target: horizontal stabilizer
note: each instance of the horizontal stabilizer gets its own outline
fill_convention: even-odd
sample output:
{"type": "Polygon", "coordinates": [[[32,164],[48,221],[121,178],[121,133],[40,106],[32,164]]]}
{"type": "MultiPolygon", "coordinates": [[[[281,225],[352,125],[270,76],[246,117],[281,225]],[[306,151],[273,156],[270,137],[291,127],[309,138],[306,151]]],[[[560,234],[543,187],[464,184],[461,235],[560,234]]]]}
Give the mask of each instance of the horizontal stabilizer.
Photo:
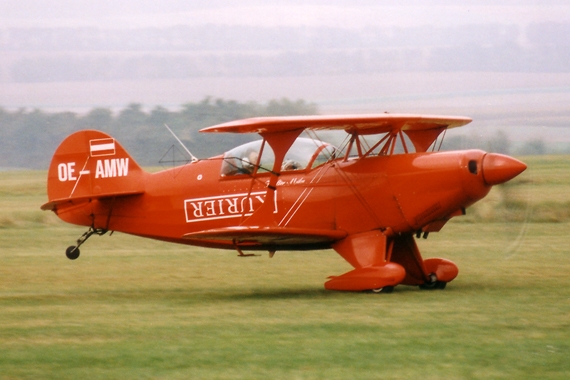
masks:
{"type": "Polygon", "coordinates": [[[235,226],[235,227],[220,228],[185,234],[182,238],[193,240],[210,241],[228,243],[233,242],[236,244],[244,246],[270,246],[274,245],[283,246],[294,246],[331,243],[342,239],[348,235],[345,231],[335,230],[322,230],[295,228],[235,226]]]}
{"type": "Polygon", "coordinates": [[[58,206],[65,205],[75,205],[88,202],[94,199],[106,198],[117,197],[122,197],[135,195],[139,195],[144,193],[144,191],[138,191],[134,192],[115,192],[111,195],[104,195],[80,197],[66,198],[56,199],[46,203],[41,206],[41,210],[48,211],[54,211],[58,206]]]}

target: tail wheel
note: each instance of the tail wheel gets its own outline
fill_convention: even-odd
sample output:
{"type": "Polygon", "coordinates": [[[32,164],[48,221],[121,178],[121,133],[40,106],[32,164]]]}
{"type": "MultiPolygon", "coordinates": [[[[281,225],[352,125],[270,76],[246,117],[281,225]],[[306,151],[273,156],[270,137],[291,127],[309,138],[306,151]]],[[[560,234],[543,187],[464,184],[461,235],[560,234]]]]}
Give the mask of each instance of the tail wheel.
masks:
{"type": "Polygon", "coordinates": [[[65,252],[68,259],[73,260],[77,259],[79,257],[80,253],[80,251],[78,247],[76,246],[69,246],[66,250],[66,252],[65,252]]]}
{"type": "Polygon", "coordinates": [[[69,246],[66,250],[66,255],[68,259],[73,260],[77,259],[79,257],[80,253],[79,247],[90,237],[94,234],[100,235],[104,235],[107,231],[107,229],[102,229],[91,227],[88,231],[83,234],[77,241],[77,246],[69,246]]]}

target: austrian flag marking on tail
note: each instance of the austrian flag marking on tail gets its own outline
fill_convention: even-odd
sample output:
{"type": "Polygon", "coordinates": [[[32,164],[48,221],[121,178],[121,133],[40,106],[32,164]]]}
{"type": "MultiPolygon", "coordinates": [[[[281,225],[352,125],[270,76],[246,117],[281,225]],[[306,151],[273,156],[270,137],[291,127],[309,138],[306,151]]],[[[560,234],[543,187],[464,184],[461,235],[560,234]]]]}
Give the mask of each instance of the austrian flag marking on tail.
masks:
{"type": "Polygon", "coordinates": [[[104,138],[102,139],[96,139],[90,140],[90,153],[91,157],[95,157],[115,155],[116,151],[115,150],[115,140],[112,138],[104,138]]]}

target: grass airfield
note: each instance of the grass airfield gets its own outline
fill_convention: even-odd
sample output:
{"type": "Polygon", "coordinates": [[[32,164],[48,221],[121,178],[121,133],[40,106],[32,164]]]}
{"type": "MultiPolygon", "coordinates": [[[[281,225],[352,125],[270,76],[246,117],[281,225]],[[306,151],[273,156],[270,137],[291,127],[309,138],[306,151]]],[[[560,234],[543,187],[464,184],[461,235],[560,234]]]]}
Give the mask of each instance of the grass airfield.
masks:
{"type": "Polygon", "coordinates": [[[569,156],[524,158],[530,168],[509,186],[494,189],[486,200],[419,244],[424,257],[442,256],[455,261],[461,272],[444,291],[423,291],[415,287],[398,286],[391,295],[331,292],[322,289],[327,276],[345,273],[351,267],[333,251],[305,252],[278,252],[271,260],[266,253],[260,257],[238,258],[235,252],[208,250],[141,239],[118,233],[92,238],[82,246],[79,260],[66,260],[64,252],[85,230],[61,223],[52,213],[38,211],[45,200],[45,172],[0,172],[0,379],[345,379],[349,378],[368,379],[514,379],[567,379],[570,375],[570,239],[570,195],[569,156]]]}

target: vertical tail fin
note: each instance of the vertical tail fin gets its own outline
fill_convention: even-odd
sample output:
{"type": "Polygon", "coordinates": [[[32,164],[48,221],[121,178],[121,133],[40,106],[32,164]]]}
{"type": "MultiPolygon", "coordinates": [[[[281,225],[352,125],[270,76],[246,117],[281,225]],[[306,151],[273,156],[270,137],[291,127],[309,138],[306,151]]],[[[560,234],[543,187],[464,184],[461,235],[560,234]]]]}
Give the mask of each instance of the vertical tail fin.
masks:
{"type": "Polygon", "coordinates": [[[47,188],[49,202],[41,207],[45,210],[54,210],[59,203],[125,195],[140,194],[144,192],[144,179],[145,173],[135,161],[115,139],[102,132],[91,130],[85,130],[70,135],[59,145],[53,157],[49,168],[47,188]]]}

